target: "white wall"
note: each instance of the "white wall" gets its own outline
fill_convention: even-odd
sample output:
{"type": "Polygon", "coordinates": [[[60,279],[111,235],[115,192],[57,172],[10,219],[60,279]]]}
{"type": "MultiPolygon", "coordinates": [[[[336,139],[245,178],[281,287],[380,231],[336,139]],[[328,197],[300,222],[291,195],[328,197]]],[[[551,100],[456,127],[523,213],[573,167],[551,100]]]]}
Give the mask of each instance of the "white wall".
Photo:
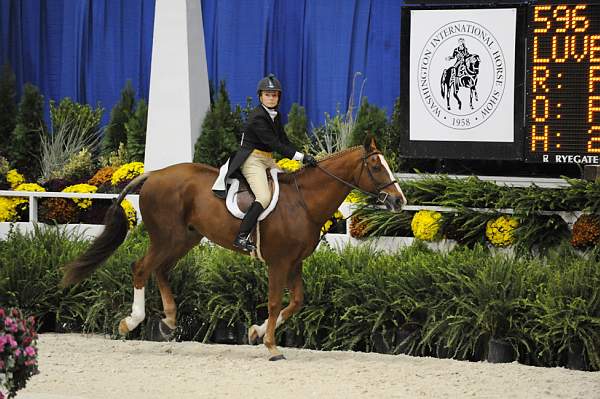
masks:
{"type": "Polygon", "coordinates": [[[200,133],[201,124],[210,105],[210,98],[203,29],[201,4],[199,0],[156,0],[149,96],[149,105],[145,159],[145,170],[155,170],[170,165],[182,162],[191,162],[195,143],[200,133]]]}

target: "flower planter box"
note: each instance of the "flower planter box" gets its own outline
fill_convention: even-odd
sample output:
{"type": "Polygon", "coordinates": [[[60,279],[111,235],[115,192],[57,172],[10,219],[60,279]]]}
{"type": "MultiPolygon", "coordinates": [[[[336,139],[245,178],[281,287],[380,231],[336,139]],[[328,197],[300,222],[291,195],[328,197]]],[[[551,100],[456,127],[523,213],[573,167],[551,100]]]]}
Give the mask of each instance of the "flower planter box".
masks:
{"type": "MultiPolygon", "coordinates": [[[[67,224],[65,225],[59,225],[59,228],[64,228],[69,233],[71,233],[75,236],[90,239],[97,237],[102,232],[104,227],[103,225],[87,224],[67,224]]],[[[34,223],[28,222],[16,222],[12,223],[0,223],[0,240],[5,240],[11,230],[14,231],[18,231],[21,233],[28,233],[35,230],[34,223]]],[[[37,227],[42,230],[55,228],[57,226],[40,223],[36,223],[37,227]]]]}
{"type": "MultiPolygon", "coordinates": [[[[118,194],[100,194],[90,193],[86,194],[78,193],[48,192],[28,192],[0,191],[0,196],[14,196],[25,197],[29,199],[29,222],[0,222],[0,240],[5,240],[9,232],[13,229],[22,233],[27,233],[34,230],[34,223],[41,229],[54,228],[56,226],[38,222],[38,208],[37,203],[40,198],[85,198],[109,200],[118,197],[118,194]]],[[[65,228],[69,233],[89,239],[97,237],[103,230],[104,225],[100,224],[93,224],[78,223],[74,224],[70,224],[58,225],[62,228],[65,228]]],[[[139,195],[135,194],[125,196],[132,205],[136,211],[138,219],[138,224],[141,220],[141,214],[139,210],[139,195]]]]}
{"type": "MultiPolygon", "coordinates": [[[[403,247],[412,245],[415,241],[415,237],[392,237],[388,236],[372,237],[361,239],[357,239],[345,234],[327,234],[325,237],[325,241],[333,248],[342,249],[347,245],[356,246],[367,245],[379,250],[386,252],[394,252],[403,247]]],[[[453,249],[457,245],[457,241],[444,239],[442,240],[431,242],[424,242],[428,247],[434,251],[447,252],[453,249]]]]}

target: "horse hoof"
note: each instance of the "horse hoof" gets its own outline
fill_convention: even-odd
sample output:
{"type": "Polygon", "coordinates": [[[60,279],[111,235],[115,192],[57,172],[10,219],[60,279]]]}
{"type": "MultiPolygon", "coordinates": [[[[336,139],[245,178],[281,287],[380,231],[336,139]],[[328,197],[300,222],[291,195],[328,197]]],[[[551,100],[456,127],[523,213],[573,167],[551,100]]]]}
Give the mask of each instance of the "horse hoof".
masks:
{"type": "Polygon", "coordinates": [[[273,361],[286,360],[285,356],[283,354],[279,354],[279,355],[270,356],[269,361],[273,361]]]}
{"type": "Polygon", "coordinates": [[[258,340],[259,338],[256,325],[252,325],[248,331],[248,344],[250,345],[254,345],[258,344],[258,340]]]}
{"type": "Polygon", "coordinates": [[[171,328],[162,320],[160,320],[159,325],[159,330],[160,334],[164,341],[170,341],[173,337],[173,333],[174,335],[175,328],[171,328]]]}
{"type": "Polygon", "coordinates": [[[118,330],[120,335],[123,336],[125,336],[129,331],[129,329],[125,321],[125,319],[122,319],[119,324],[118,330]]]}

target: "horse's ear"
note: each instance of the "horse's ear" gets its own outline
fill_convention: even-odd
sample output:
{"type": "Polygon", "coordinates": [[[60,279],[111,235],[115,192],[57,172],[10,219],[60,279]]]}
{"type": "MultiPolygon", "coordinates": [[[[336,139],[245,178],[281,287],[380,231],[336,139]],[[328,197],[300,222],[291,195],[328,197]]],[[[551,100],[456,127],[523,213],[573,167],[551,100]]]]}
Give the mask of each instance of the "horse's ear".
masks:
{"type": "Polygon", "coordinates": [[[367,133],[367,134],[364,141],[364,147],[367,152],[371,152],[377,150],[375,139],[370,133],[367,133]]]}

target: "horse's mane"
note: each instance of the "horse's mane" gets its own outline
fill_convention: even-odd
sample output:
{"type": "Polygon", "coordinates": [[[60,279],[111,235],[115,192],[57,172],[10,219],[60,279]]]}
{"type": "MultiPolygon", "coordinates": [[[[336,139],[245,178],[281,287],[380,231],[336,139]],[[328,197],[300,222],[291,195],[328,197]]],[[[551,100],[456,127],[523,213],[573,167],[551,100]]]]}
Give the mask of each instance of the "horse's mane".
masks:
{"type": "MultiPolygon", "coordinates": [[[[278,180],[283,183],[293,182],[293,178],[301,176],[305,171],[310,169],[310,167],[302,166],[301,168],[293,172],[287,172],[279,175],[278,180]]],[[[358,146],[350,147],[334,153],[327,155],[322,158],[318,159],[318,162],[325,162],[336,159],[363,147],[364,146],[358,146]]]]}

